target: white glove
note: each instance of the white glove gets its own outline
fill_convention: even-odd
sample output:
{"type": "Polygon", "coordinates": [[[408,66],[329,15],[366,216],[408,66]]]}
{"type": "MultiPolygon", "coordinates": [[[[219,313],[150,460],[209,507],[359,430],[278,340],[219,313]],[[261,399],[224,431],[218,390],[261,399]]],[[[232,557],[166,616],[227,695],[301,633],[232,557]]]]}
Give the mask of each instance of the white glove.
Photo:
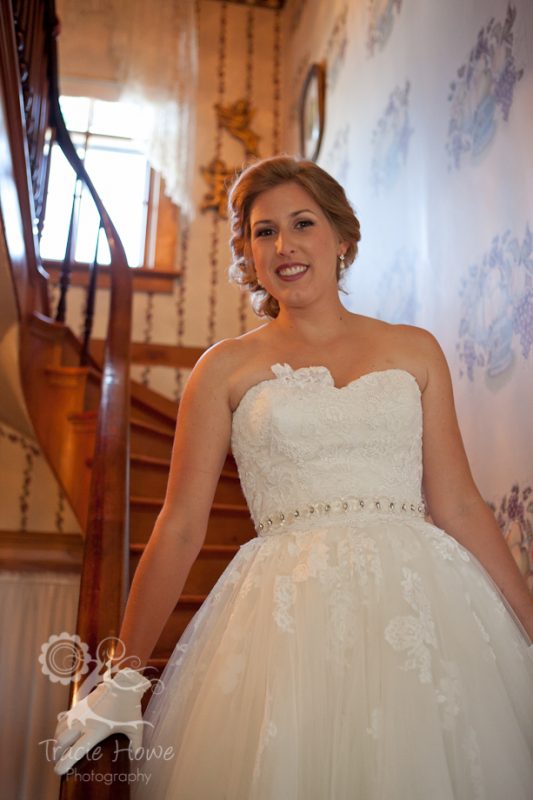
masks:
{"type": "Polygon", "coordinates": [[[152,683],[138,671],[130,668],[120,670],[112,677],[110,671],[104,674],[103,681],[89,694],[77,703],[68,711],[58,715],[58,723],[55,733],[56,744],[54,748],[55,772],[59,775],[65,774],[98,743],[115,733],[123,733],[129,737],[131,750],[135,755],[142,746],[142,731],[141,698],[152,683]]]}

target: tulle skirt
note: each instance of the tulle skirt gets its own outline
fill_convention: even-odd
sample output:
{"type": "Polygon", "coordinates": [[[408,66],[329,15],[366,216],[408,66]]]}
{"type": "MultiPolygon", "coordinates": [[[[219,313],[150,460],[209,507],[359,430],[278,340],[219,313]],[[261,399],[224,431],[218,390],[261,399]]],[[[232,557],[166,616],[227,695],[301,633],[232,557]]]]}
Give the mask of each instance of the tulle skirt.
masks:
{"type": "Polygon", "coordinates": [[[533,658],[530,643],[515,616],[478,561],[447,534],[422,519],[395,522],[388,518],[363,519],[356,524],[260,537],[242,546],[184,632],[162,676],[163,692],[153,697],[145,715],[145,761],[135,766],[145,777],[132,785],[135,800],[445,800],[533,800],[533,658]]]}

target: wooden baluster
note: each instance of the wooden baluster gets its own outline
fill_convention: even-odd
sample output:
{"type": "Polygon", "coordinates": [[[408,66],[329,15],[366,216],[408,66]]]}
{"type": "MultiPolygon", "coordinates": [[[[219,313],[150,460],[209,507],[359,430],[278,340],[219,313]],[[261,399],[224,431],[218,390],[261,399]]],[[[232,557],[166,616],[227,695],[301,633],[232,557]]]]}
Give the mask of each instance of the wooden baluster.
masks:
{"type": "Polygon", "coordinates": [[[69,228],[64,260],[61,267],[60,284],[60,295],[56,315],[56,321],[64,324],[66,316],[66,305],[67,295],[70,284],[70,280],[71,266],[74,259],[74,234],[76,227],[78,204],[78,192],[81,181],[77,178],[75,183],[69,224],[69,228]]]}
{"type": "Polygon", "coordinates": [[[100,238],[100,234],[102,230],[102,224],[100,223],[97,234],[95,250],[93,262],[90,268],[86,304],[82,347],[80,355],[80,366],[86,366],[89,360],[88,355],[94,315],[95,300],[97,276],[98,252],[100,238]]]}

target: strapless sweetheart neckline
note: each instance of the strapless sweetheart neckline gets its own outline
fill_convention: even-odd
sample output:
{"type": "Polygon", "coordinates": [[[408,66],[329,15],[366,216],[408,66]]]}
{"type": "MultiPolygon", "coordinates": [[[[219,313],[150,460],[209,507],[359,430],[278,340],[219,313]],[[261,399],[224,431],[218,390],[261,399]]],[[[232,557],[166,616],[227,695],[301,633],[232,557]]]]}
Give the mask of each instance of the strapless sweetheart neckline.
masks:
{"type": "MultiPolygon", "coordinates": [[[[330,381],[326,384],[321,384],[327,386],[336,392],[343,392],[352,388],[356,385],[363,382],[370,377],[390,373],[398,373],[406,375],[413,380],[420,396],[421,392],[418,382],[411,372],[402,368],[388,368],[380,370],[374,370],[363,374],[353,379],[346,384],[340,387],[336,386],[331,371],[324,365],[313,365],[295,368],[286,363],[276,362],[268,367],[273,373],[275,367],[288,368],[293,376],[304,373],[312,373],[320,372],[326,376],[330,381]]],[[[274,377],[261,380],[252,385],[244,392],[232,413],[234,416],[242,406],[245,400],[254,393],[255,390],[267,383],[280,381],[283,377],[274,373],[274,377]]]]}

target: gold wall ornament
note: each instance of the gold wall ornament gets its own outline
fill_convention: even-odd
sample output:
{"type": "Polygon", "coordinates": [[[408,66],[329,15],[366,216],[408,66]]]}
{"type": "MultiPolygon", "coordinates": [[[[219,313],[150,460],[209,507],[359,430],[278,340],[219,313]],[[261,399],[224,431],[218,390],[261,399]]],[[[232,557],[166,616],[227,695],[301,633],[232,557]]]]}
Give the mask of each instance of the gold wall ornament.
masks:
{"type": "Polygon", "coordinates": [[[213,158],[211,162],[206,166],[200,167],[201,172],[208,185],[208,189],[203,198],[200,207],[201,212],[212,210],[216,211],[220,217],[227,218],[227,190],[231,180],[237,172],[236,168],[229,168],[223,160],[219,158],[213,158]]]}
{"type": "Polygon", "coordinates": [[[247,156],[259,156],[259,144],[260,138],[258,134],[251,130],[250,125],[255,112],[252,107],[249,99],[241,98],[232,103],[225,106],[220,103],[215,103],[215,108],[217,115],[219,126],[227,131],[243,144],[247,156]]]}

